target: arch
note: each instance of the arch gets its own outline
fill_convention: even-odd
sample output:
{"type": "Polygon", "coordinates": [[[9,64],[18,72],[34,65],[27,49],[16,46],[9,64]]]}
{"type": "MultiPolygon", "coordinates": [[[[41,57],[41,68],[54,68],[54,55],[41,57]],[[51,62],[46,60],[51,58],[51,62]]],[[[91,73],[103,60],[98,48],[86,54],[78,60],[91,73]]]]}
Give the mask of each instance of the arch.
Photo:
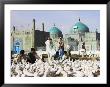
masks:
{"type": "Polygon", "coordinates": [[[16,54],[19,54],[22,49],[23,45],[23,43],[21,39],[17,39],[14,41],[14,45],[13,49],[16,54]]]}

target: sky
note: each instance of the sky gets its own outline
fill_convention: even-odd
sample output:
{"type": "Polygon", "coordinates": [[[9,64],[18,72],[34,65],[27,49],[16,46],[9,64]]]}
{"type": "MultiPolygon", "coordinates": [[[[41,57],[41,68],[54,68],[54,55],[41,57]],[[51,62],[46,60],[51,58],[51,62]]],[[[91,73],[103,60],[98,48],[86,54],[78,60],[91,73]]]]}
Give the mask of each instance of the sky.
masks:
{"type": "Polygon", "coordinates": [[[28,29],[32,28],[32,20],[35,19],[36,23],[36,29],[38,30],[42,30],[42,24],[44,21],[45,31],[47,31],[52,27],[54,26],[55,23],[55,26],[59,28],[62,32],[64,34],[68,33],[72,27],[73,26],[78,22],[78,21],[80,17],[80,21],[88,26],[90,31],[95,31],[97,29],[99,33],[100,31],[100,11],[98,10],[54,10],[56,11],[50,10],[12,10],[11,13],[11,30],[14,25],[17,29],[28,29]]]}

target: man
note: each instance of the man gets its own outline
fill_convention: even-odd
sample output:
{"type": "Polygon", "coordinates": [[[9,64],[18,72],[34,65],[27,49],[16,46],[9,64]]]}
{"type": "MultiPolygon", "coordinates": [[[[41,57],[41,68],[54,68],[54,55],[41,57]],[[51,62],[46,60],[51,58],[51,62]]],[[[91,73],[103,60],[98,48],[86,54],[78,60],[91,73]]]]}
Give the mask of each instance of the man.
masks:
{"type": "Polygon", "coordinates": [[[58,43],[58,49],[60,58],[62,58],[62,57],[64,54],[64,43],[61,37],[60,36],[58,43]]]}
{"type": "Polygon", "coordinates": [[[51,52],[51,51],[53,48],[53,43],[51,38],[49,36],[46,42],[45,41],[46,46],[46,50],[47,52],[51,52]]]}
{"type": "Polygon", "coordinates": [[[31,52],[29,53],[28,54],[29,57],[27,61],[33,64],[34,62],[35,64],[36,59],[40,59],[40,58],[37,54],[34,48],[31,48],[31,52]]]}
{"type": "Polygon", "coordinates": [[[67,54],[70,58],[71,56],[71,45],[69,43],[66,48],[67,48],[67,54]]]}
{"type": "Polygon", "coordinates": [[[22,51],[21,49],[20,54],[16,55],[18,56],[12,61],[17,62],[22,62],[22,60],[26,60],[25,61],[27,60],[25,53],[24,55],[25,51],[23,49],[22,51]]]}
{"type": "Polygon", "coordinates": [[[46,46],[46,50],[48,54],[48,61],[50,64],[52,56],[55,54],[55,50],[53,48],[53,43],[51,38],[47,38],[49,39],[45,42],[46,46]]]}

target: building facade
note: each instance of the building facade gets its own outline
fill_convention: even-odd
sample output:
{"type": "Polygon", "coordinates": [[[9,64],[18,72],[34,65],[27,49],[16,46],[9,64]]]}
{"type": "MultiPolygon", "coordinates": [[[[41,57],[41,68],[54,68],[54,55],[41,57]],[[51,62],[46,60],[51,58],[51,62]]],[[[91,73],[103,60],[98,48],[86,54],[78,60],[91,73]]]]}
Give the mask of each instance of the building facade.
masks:
{"type": "Polygon", "coordinates": [[[83,48],[87,50],[85,51],[99,51],[100,49],[100,32],[99,34],[97,30],[93,32],[90,32],[88,26],[81,22],[79,18],[79,20],[74,26],[73,25],[71,30],[70,28],[70,33],[66,34],[65,35],[64,40],[65,38],[65,43],[66,45],[70,45],[71,46],[71,50],[76,51],[80,50],[81,48],[82,50],[82,44],[85,46],[83,48]]]}
{"type": "Polygon", "coordinates": [[[37,48],[41,47],[45,47],[44,41],[45,42],[49,36],[49,32],[45,32],[44,29],[44,23],[42,23],[42,31],[38,30],[35,30],[35,26],[36,28],[35,23],[35,19],[33,19],[33,24],[31,29],[23,29],[25,30],[21,29],[16,29],[15,25],[14,27],[13,25],[13,29],[11,33],[11,51],[18,54],[19,52],[20,54],[20,50],[25,50],[25,52],[29,52],[31,48],[35,48],[37,51],[37,48]]]}
{"type": "Polygon", "coordinates": [[[19,50],[24,50],[28,52],[33,46],[37,51],[40,48],[44,47],[45,49],[45,42],[49,36],[52,40],[54,45],[54,49],[58,50],[57,49],[57,45],[59,36],[60,37],[62,37],[64,41],[65,50],[67,50],[67,45],[69,45],[72,51],[78,51],[83,48],[87,50],[85,51],[99,51],[100,49],[100,34],[97,30],[93,32],[90,32],[90,31],[87,25],[86,25],[80,21],[80,18],[79,21],[74,25],[73,25],[69,32],[67,34],[63,35],[61,30],[57,27],[55,25],[48,30],[50,31],[46,32],[44,30],[44,23],[42,23],[42,31],[34,29],[36,28],[35,23],[35,19],[33,19],[33,24],[31,29],[27,30],[28,29],[22,30],[23,29],[16,30],[16,29],[14,26],[12,31],[11,34],[11,51],[14,51],[14,53],[18,53],[21,51],[19,50]]]}

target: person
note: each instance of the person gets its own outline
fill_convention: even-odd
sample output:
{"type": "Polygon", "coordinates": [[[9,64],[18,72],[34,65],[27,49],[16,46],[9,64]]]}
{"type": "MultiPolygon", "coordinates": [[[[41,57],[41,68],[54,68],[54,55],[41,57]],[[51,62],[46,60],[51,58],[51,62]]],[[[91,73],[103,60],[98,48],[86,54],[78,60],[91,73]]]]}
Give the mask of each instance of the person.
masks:
{"type": "Polygon", "coordinates": [[[57,50],[56,53],[54,57],[54,60],[59,60],[60,59],[59,56],[59,52],[57,50]]]}
{"type": "Polygon", "coordinates": [[[86,54],[85,43],[86,42],[82,42],[82,49],[80,51],[80,56],[81,54],[83,59],[85,54],[86,54]]]}
{"type": "Polygon", "coordinates": [[[60,36],[58,43],[58,50],[60,58],[62,58],[62,57],[64,54],[64,43],[61,37],[60,36]]]}
{"type": "Polygon", "coordinates": [[[25,53],[24,55],[25,51],[23,49],[22,51],[21,49],[20,54],[17,55],[17,62],[22,62],[22,60],[26,60],[25,61],[27,60],[25,53]]]}
{"type": "Polygon", "coordinates": [[[68,44],[66,48],[67,48],[67,54],[70,58],[71,56],[71,45],[68,44]]]}
{"type": "Polygon", "coordinates": [[[49,52],[51,51],[53,45],[52,40],[49,36],[46,42],[45,41],[46,47],[46,51],[49,52]]]}
{"type": "Polygon", "coordinates": [[[53,55],[55,55],[55,50],[53,48],[53,43],[51,38],[49,37],[47,41],[45,42],[46,46],[46,50],[48,54],[48,61],[49,63],[53,55]]]}
{"type": "Polygon", "coordinates": [[[62,57],[63,61],[64,60],[69,58],[67,52],[68,51],[64,51],[64,55],[62,57]]]}
{"type": "Polygon", "coordinates": [[[28,58],[27,62],[29,62],[33,64],[34,62],[35,64],[36,59],[40,59],[40,58],[37,54],[34,48],[31,48],[31,52],[29,53],[28,54],[28,58]]]}
{"type": "Polygon", "coordinates": [[[13,62],[13,58],[14,60],[13,54],[14,54],[12,50],[11,52],[11,65],[13,62]]]}

